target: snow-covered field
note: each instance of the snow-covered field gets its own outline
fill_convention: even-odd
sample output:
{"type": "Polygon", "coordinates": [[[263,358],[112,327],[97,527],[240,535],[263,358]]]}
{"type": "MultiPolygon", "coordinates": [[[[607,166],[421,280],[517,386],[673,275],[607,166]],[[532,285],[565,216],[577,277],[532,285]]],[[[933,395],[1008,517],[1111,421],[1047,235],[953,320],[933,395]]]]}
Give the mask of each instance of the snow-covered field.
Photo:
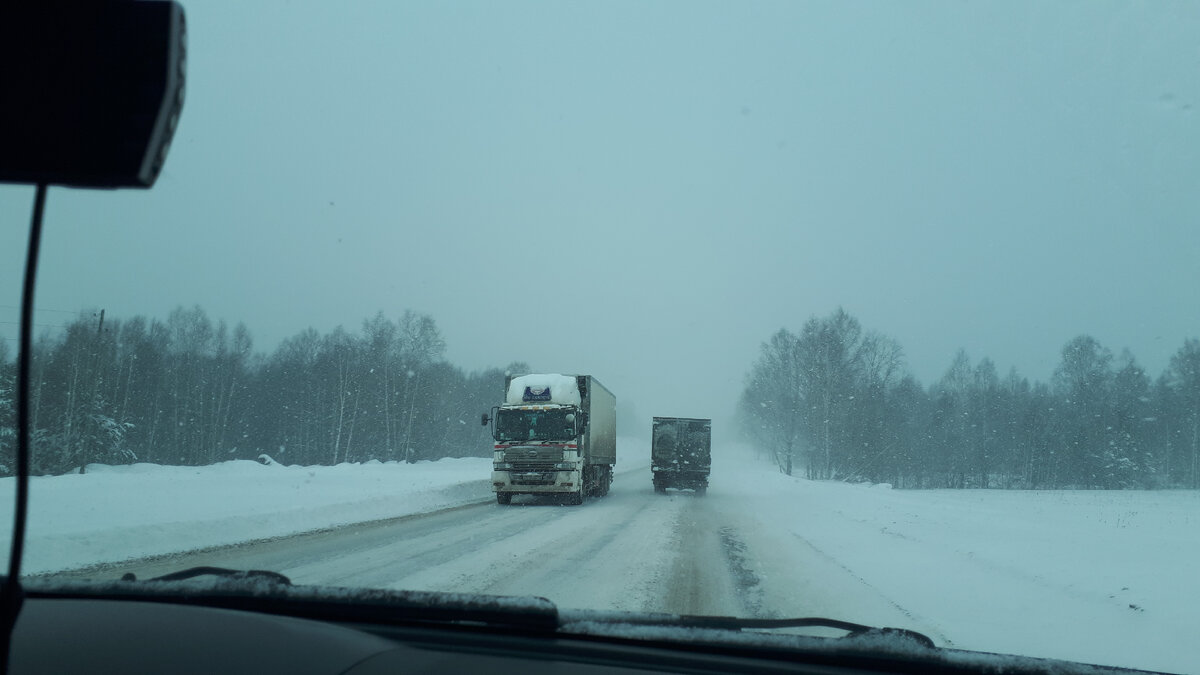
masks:
{"type": "Polygon", "coordinates": [[[789,593],[818,613],[836,608],[838,616],[874,623],[870,616],[887,617],[889,604],[911,620],[903,625],[927,631],[940,644],[969,649],[1017,653],[1178,672],[1200,672],[1200,647],[1193,638],[1200,623],[1200,536],[1200,493],[1193,491],[899,491],[884,487],[807,481],[775,474],[764,476],[731,466],[736,481],[756,481],[760,488],[746,492],[743,502],[748,511],[776,511],[777,524],[741,533],[748,549],[764,553],[756,561],[765,597],[786,606],[789,593]],[[847,573],[838,583],[825,584],[839,568],[847,573]],[[809,570],[796,570],[796,561],[808,559],[809,570]],[[823,606],[811,607],[815,597],[823,606]]]}
{"type": "MultiPolygon", "coordinates": [[[[763,616],[822,615],[869,623],[906,626],[926,632],[942,645],[1183,672],[1200,672],[1200,647],[1191,636],[1200,622],[1200,576],[1194,568],[1200,557],[1200,492],[1011,491],[897,491],[886,487],[815,482],[784,476],[735,448],[715,456],[712,486],[706,499],[654,496],[645,469],[644,443],[625,439],[619,469],[634,470],[617,499],[680,500],[672,511],[717,529],[727,550],[734,550],[742,605],[763,616]]],[[[238,461],[200,468],[148,466],[90,467],[86,474],[33,479],[26,572],[35,573],[261,539],[360,522],[418,514],[492,499],[488,484],[490,459],[476,458],[422,463],[292,467],[238,461]]],[[[11,521],[12,479],[0,480],[0,518],[11,521]]],[[[664,560],[645,564],[647,579],[624,579],[629,586],[647,586],[663,573],[664,560]]],[[[660,539],[684,547],[689,538],[665,531],[660,539]]],[[[570,520],[611,511],[595,503],[570,520]]]]}

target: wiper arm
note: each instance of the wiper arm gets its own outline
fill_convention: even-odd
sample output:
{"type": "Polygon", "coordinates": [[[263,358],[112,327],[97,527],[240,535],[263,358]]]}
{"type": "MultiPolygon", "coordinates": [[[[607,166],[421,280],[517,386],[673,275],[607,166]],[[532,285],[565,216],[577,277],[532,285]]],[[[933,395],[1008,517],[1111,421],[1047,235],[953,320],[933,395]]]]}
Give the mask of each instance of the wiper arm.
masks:
{"type": "Polygon", "coordinates": [[[822,617],[813,617],[770,619],[742,618],[721,616],[681,615],[679,625],[697,627],[732,630],[753,629],[767,630],[798,627],[824,627],[847,631],[848,637],[868,635],[893,635],[907,637],[930,648],[937,648],[931,638],[917,631],[892,627],[878,627],[822,617]]]}
{"type": "Polygon", "coordinates": [[[559,627],[557,607],[545,598],[526,596],[518,597],[419,591],[292,585],[286,576],[276,572],[260,570],[234,570],[216,567],[196,567],[141,581],[128,573],[120,580],[107,581],[48,578],[30,580],[30,597],[78,597],[194,604],[231,609],[279,614],[322,620],[388,624],[469,624],[552,633],[559,627]]]}
{"type": "MultiPolygon", "coordinates": [[[[285,586],[291,586],[292,582],[288,577],[278,572],[267,570],[239,570],[221,567],[205,566],[198,566],[147,579],[144,581],[178,581],[208,576],[213,576],[239,580],[263,580],[272,581],[285,586]]],[[[121,577],[121,581],[138,581],[134,573],[126,573],[121,577]]]]}
{"type": "Polygon", "coordinates": [[[769,630],[788,628],[819,627],[830,628],[847,631],[847,637],[872,636],[876,635],[905,637],[925,647],[937,648],[932,639],[922,633],[907,629],[888,627],[878,627],[821,617],[807,617],[774,619],[742,618],[730,616],[692,615],[679,615],[659,613],[628,613],[596,611],[583,611],[576,613],[559,612],[570,617],[562,623],[591,622],[610,624],[627,624],[666,627],[699,628],[717,630],[740,631],[748,629],[769,630]]]}

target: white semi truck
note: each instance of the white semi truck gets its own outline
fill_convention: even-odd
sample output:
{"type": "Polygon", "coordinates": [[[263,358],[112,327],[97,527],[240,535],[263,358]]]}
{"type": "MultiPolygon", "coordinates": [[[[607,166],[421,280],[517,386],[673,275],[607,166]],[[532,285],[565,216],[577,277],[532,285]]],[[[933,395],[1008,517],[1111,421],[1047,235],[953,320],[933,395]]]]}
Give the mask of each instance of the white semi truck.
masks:
{"type": "Polygon", "coordinates": [[[586,375],[530,374],[519,376],[506,376],[504,403],[482,417],[483,425],[489,426],[495,443],[492,483],[499,504],[509,504],[516,494],[560,495],[565,503],[579,505],[588,497],[606,495],[610,487],[616,458],[615,396],[593,377],[586,375]]]}

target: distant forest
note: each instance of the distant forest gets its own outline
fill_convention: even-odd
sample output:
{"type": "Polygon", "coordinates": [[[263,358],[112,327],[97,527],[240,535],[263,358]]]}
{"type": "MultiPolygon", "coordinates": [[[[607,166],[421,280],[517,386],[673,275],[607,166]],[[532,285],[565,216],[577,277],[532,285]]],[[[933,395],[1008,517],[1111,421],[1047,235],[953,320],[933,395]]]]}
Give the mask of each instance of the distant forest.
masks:
{"type": "MultiPolygon", "coordinates": [[[[281,463],[307,465],[370,461],[412,461],[465,456],[491,456],[491,439],[478,418],[502,397],[504,369],[466,373],[443,360],[444,340],[432,317],[407,311],[396,321],[378,313],[353,334],[340,327],[323,336],[311,328],[285,341],[267,356],[253,352],[250,333],[242,323],[230,330],[224,322],[213,322],[200,307],[177,309],[164,321],[139,317],[122,320],[95,315],[78,317],[53,335],[44,335],[35,343],[32,376],[33,473],[58,475],[92,463],[118,464],[140,462],[179,465],[204,465],[232,459],[257,459],[262,453],[281,463]]],[[[12,474],[15,439],[15,361],[0,341],[0,471],[12,474]]]]}
{"type": "Polygon", "coordinates": [[[841,308],[827,318],[810,318],[798,333],[781,329],[762,345],[738,405],[740,430],[787,474],[798,472],[810,478],[886,482],[902,488],[1100,488],[1200,488],[1200,339],[1187,339],[1158,378],[1153,380],[1127,351],[1116,358],[1094,338],[1081,334],[1062,347],[1061,360],[1049,383],[1031,382],[1013,370],[1002,378],[989,358],[974,363],[960,350],[941,380],[926,388],[905,372],[902,348],[894,339],[865,329],[841,308]]]}
{"type": "MultiPolygon", "coordinates": [[[[524,362],[469,374],[443,359],[445,342],[432,317],[408,311],[393,321],[380,312],[352,333],[340,327],[327,334],[308,329],[281,343],[271,354],[255,353],[248,328],[212,321],[200,307],[175,309],[165,320],[84,315],[35,341],[32,379],[33,473],[58,475],[92,463],[201,465],[267,455],[281,463],[305,465],[491,455],[491,441],[478,416],[500,401],[504,371],[529,372],[524,362]]],[[[886,482],[902,488],[1200,488],[1200,339],[1187,339],[1158,378],[1153,380],[1127,351],[1116,357],[1089,335],[1075,337],[1062,348],[1060,363],[1049,383],[1031,382],[1012,370],[1002,377],[988,357],[974,363],[960,350],[941,379],[927,388],[906,372],[901,345],[881,333],[864,330],[857,320],[840,309],[826,318],[810,318],[798,333],[782,329],[765,342],[748,375],[736,414],[742,434],[784,471],[816,479],[886,482]]],[[[11,475],[15,442],[15,364],[10,350],[0,341],[0,475],[11,475]]]]}

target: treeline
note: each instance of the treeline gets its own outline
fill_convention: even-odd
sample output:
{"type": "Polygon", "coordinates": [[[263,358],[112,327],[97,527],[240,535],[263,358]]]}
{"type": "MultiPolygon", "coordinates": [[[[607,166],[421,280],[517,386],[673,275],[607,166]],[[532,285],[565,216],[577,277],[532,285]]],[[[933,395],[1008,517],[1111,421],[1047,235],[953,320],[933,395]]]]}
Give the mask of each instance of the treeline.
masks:
{"type": "MultiPolygon", "coordinates": [[[[407,311],[394,321],[381,313],[364,322],[357,333],[338,328],[324,335],[310,328],[285,341],[268,355],[254,353],[248,328],[212,321],[200,307],[175,309],[165,321],[139,317],[119,321],[99,314],[77,318],[57,334],[41,336],[33,350],[31,391],[32,461],[35,474],[58,474],[92,463],[121,464],[135,461],[179,465],[203,465],[231,459],[256,459],[265,454],[282,463],[307,465],[491,455],[491,440],[478,421],[480,413],[498,402],[503,386],[503,369],[468,374],[442,359],[446,344],[432,317],[407,311]]],[[[6,475],[12,472],[15,441],[15,362],[0,351],[0,462],[6,475]]]]}
{"type": "Polygon", "coordinates": [[[1032,382],[1012,370],[1002,377],[987,357],[974,363],[960,350],[939,382],[925,388],[905,370],[902,348],[894,339],[865,329],[841,308],[827,318],[811,318],[798,333],[782,329],[765,342],[748,376],[737,414],[742,431],[790,475],[794,468],[815,479],[867,480],[911,488],[1200,488],[1200,340],[1187,339],[1158,378],[1152,379],[1127,351],[1116,357],[1093,338],[1084,334],[1067,342],[1050,383],[1032,382]]]}

